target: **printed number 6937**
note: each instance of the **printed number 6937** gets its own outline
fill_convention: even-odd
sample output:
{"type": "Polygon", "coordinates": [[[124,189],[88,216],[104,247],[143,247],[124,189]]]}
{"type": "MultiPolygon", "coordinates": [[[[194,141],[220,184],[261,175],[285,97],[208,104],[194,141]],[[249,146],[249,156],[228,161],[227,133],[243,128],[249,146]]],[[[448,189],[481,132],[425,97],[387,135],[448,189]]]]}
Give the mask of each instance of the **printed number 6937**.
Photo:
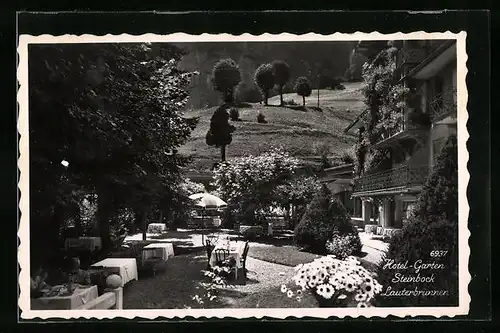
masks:
{"type": "Polygon", "coordinates": [[[430,256],[433,257],[442,257],[446,255],[448,251],[446,250],[434,250],[430,252],[430,256]]]}

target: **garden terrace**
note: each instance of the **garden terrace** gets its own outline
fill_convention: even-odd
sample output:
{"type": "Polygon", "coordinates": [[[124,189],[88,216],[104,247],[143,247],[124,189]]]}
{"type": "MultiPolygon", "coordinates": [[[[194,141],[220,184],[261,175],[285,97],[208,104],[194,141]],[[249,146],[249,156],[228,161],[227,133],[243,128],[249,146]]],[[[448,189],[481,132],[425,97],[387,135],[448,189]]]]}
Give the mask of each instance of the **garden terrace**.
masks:
{"type": "Polygon", "coordinates": [[[375,194],[378,192],[386,194],[386,192],[393,192],[410,191],[414,187],[420,187],[424,182],[429,173],[429,166],[424,166],[412,167],[407,165],[372,174],[361,177],[354,180],[354,185],[353,196],[360,196],[370,194],[375,194]]]}

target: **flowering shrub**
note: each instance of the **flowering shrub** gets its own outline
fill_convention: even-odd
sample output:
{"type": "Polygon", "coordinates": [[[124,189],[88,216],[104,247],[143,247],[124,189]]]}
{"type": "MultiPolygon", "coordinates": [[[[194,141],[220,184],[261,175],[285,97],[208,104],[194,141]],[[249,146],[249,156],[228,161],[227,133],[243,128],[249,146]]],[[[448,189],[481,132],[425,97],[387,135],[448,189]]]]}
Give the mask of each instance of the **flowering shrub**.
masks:
{"type": "Polygon", "coordinates": [[[326,244],[326,248],[328,253],[334,255],[338,258],[343,259],[349,256],[354,254],[358,254],[361,250],[362,246],[360,239],[358,235],[353,233],[353,234],[342,235],[335,233],[330,241],[329,239],[326,244]]]}
{"type": "Polygon", "coordinates": [[[228,277],[231,271],[231,261],[226,263],[222,263],[222,265],[213,267],[212,271],[204,270],[202,271],[204,275],[211,280],[208,282],[202,282],[201,285],[203,292],[200,294],[193,295],[191,298],[197,305],[203,308],[207,306],[212,302],[216,300],[218,296],[218,292],[219,288],[225,288],[229,286],[228,281],[228,277]]]}
{"type": "Polygon", "coordinates": [[[293,278],[295,284],[300,289],[293,290],[285,285],[281,285],[281,291],[289,297],[296,297],[299,302],[302,297],[302,293],[307,290],[312,293],[317,300],[320,307],[341,307],[346,306],[369,307],[374,297],[382,291],[382,286],[374,279],[373,274],[362,267],[357,259],[351,256],[343,260],[337,259],[333,254],[316,259],[312,262],[302,265],[296,266],[296,273],[293,278]]]}
{"type": "Polygon", "coordinates": [[[227,202],[229,207],[235,215],[241,214],[245,215],[242,222],[252,224],[254,221],[254,212],[260,210],[264,210],[274,204],[279,196],[279,186],[290,182],[295,171],[298,167],[298,160],[290,155],[282,149],[278,148],[273,148],[268,151],[263,153],[258,156],[246,156],[233,159],[231,163],[227,162],[220,163],[214,171],[214,176],[215,180],[214,185],[221,198],[227,202]]]}

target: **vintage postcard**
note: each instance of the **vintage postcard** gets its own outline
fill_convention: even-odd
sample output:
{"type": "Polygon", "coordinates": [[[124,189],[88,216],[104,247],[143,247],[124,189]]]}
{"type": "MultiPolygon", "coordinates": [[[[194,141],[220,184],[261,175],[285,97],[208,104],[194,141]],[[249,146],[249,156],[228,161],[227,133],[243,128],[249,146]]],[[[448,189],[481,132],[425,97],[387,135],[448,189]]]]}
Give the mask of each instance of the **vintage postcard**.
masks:
{"type": "Polygon", "coordinates": [[[452,317],[469,313],[469,209],[466,192],[469,179],[467,141],[466,32],[420,32],[387,34],[359,33],[347,34],[273,34],[235,36],[230,34],[111,35],[19,36],[18,104],[20,190],[19,263],[19,304],[22,319],[127,318],[300,318],[416,316],[452,317]]]}

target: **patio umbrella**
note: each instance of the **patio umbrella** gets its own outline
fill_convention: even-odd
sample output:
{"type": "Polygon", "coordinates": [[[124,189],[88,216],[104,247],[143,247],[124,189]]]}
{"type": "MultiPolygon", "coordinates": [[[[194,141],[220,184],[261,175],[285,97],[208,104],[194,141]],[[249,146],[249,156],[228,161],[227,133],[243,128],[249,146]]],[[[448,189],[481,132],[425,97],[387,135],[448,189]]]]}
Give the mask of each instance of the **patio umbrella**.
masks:
{"type": "MultiPolygon", "coordinates": [[[[189,196],[190,199],[196,201],[195,205],[199,207],[203,208],[203,212],[206,209],[216,209],[223,208],[227,206],[227,203],[225,202],[221,199],[215,196],[205,192],[206,193],[199,193],[189,196]]],[[[204,245],[204,236],[202,233],[202,242],[204,245]]],[[[204,223],[203,216],[205,214],[202,214],[203,225],[204,227],[204,223]]]]}
{"type": "Polygon", "coordinates": [[[227,203],[225,202],[221,199],[215,196],[208,193],[199,193],[189,196],[189,198],[196,201],[195,205],[199,207],[201,207],[205,209],[215,209],[222,208],[227,206],[227,203]]]}

